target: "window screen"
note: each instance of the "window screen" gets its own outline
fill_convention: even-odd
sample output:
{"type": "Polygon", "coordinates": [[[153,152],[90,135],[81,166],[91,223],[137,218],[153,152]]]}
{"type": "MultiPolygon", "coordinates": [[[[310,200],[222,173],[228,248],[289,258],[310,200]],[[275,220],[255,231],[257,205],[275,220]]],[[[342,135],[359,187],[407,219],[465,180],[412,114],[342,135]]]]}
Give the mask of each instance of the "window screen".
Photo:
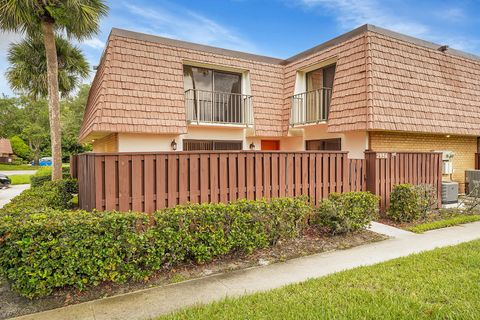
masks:
{"type": "Polygon", "coordinates": [[[183,151],[192,151],[213,150],[242,150],[242,141],[231,141],[209,140],[183,140],[183,151]]]}

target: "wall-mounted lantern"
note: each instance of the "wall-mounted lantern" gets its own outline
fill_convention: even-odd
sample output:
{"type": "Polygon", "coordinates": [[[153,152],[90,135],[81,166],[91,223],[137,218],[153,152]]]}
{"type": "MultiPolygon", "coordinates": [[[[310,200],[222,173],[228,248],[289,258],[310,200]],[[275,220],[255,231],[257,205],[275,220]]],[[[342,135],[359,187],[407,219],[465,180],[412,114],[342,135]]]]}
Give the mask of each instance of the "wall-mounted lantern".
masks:
{"type": "Polygon", "coordinates": [[[174,151],[178,150],[177,149],[177,144],[175,140],[176,139],[172,140],[171,145],[171,149],[174,151]]]}
{"type": "Polygon", "coordinates": [[[255,150],[255,146],[256,147],[254,143],[253,142],[249,145],[249,149],[251,150],[255,150]]]}

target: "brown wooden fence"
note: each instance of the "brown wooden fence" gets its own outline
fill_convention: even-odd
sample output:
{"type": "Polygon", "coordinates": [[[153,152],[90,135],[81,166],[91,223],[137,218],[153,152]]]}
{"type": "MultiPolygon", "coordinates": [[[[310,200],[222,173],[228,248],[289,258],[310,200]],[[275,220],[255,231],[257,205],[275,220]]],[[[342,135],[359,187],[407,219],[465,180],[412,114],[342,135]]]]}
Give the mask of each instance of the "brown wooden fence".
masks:
{"type": "Polygon", "coordinates": [[[317,203],[331,192],[345,192],[351,190],[363,190],[362,161],[354,161],[352,167],[346,152],[321,152],[317,151],[295,152],[251,152],[247,151],[219,152],[198,152],[126,153],[102,154],[90,153],[78,155],[77,161],[79,186],[79,206],[84,209],[113,210],[129,210],[151,212],[157,209],[186,203],[221,202],[233,201],[241,198],[252,199],[305,195],[309,196],[313,203],[317,203]],[[352,180],[350,173],[351,169],[355,173],[352,180]]]}
{"type": "Polygon", "coordinates": [[[79,205],[81,209],[114,210],[125,211],[129,210],[150,212],[154,210],[186,203],[221,202],[233,201],[241,198],[254,199],[307,195],[315,205],[332,192],[361,191],[369,191],[380,196],[382,212],[388,207],[390,192],[395,184],[404,183],[431,183],[441,191],[441,155],[434,153],[384,153],[366,152],[365,159],[348,159],[346,152],[323,152],[319,151],[287,152],[277,151],[269,152],[247,151],[192,151],[186,152],[142,153],[87,153],[72,157],[71,176],[77,176],[79,183],[79,205]]]}
{"type": "Polygon", "coordinates": [[[416,185],[421,184],[429,184],[434,186],[437,191],[437,196],[440,206],[441,196],[442,168],[442,153],[421,153],[399,152],[365,152],[366,190],[380,196],[380,211],[383,212],[389,207],[390,199],[390,194],[394,186],[398,184],[408,183],[416,185]]]}

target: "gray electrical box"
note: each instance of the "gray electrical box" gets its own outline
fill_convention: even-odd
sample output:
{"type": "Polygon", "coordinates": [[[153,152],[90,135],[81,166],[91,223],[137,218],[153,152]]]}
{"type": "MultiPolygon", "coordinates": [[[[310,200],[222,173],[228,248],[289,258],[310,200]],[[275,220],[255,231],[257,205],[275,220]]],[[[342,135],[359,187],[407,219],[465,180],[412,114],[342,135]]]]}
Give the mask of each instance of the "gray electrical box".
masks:
{"type": "Polygon", "coordinates": [[[442,182],[442,203],[445,204],[454,203],[458,202],[459,186],[457,182],[444,182],[446,181],[442,182]]]}

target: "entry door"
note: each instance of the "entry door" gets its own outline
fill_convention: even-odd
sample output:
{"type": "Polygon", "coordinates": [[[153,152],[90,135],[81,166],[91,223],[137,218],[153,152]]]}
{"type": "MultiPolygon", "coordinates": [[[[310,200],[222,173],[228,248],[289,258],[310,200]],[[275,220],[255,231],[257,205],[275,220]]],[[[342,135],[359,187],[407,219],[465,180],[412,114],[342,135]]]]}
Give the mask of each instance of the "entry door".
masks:
{"type": "Polygon", "coordinates": [[[280,145],[279,140],[261,140],[261,150],[267,150],[265,151],[274,150],[280,150],[280,145]]]}

